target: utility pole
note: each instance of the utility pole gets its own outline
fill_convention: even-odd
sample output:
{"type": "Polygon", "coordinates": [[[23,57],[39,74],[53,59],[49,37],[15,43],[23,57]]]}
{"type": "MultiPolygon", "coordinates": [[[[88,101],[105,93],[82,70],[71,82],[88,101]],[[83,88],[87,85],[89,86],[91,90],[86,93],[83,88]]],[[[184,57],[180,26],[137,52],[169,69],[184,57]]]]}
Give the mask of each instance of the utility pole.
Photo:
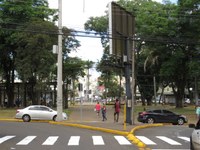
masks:
{"type": "Polygon", "coordinates": [[[58,55],[57,60],[58,58],[57,62],[58,60],[57,67],[57,117],[56,121],[62,121],[63,119],[62,115],[63,109],[63,91],[62,87],[63,83],[62,78],[62,0],[58,0],[59,19],[58,20],[58,55]]]}
{"type": "Polygon", "coordinates": [[[135,117],[134,113],[135,109],[135,90],[136,92],[135,87],[135,42],[133,37],[133,42],[132,57],[132,123],[134,126],[135,122],[135,117]]]}

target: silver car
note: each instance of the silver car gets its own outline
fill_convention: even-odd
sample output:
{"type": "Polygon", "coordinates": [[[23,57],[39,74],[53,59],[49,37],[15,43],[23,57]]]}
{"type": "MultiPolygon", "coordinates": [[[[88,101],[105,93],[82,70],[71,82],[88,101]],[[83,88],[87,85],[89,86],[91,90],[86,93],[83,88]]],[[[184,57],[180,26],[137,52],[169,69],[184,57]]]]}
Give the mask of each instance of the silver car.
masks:
{"type": "MultiPolygon", "coordinates": [[[[16,113],[15,118],[19,119],[23,119],[24,122],[28,122],[32,120],[51,120],[56,121],[57,113],[58,112],[46,106],[40,105],[32,105],[30,106],[29,106],[23,109],[18,109],[16,113]]],[[[67,114],[63,112],[62,114],[63,118],[63,120],[66,120],[67,118],[67,114]]]]}
{"type": "Polygon", "coordinates": [[[200,121],[199,120],[197,124],[196,125],[196,127],[194,124],[190,124],[189,126],[190,128],[194,128],[194,129],[190,137],[190,149],[193,150],[200,150],[200,121]]]}

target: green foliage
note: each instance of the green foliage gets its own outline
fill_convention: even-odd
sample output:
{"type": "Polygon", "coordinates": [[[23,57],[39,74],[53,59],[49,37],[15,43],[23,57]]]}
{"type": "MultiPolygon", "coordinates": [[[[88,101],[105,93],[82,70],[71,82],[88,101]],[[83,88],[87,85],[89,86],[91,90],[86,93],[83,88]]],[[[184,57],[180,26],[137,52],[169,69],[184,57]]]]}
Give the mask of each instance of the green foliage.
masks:
{"type": "MultiPolygon", "coordinates": [[[[57,16],[57,10],[51,9],[48,6],[48,2],[45,0],[39,0],[13,1],[8,1],[0,0],[0,64],[0,69],[6,82],[6,93],[8,97],[8,106],[12,107],[14,103],[14,80],[16,76],[24,82],[29,84],[28,88],[27,86],[29,97],[35,103],[36,98],[38,89],[44,88],[45,87],[40,87],[41,83],[45,81],[47,82],[54,78],[55,71],[56,67],[56,56],[52,52],[52,46],[57,44],[57,37],[58,29],[55,23],[57,16]]],[[[66,59],[67,55],[70,51],[75,49],[80,46],[79,42],[75,38],[74,36],[69,36],[71,31],[66,28],[63,28],[63,34],[64,32],[63,41],[63,49],[64,59],[66,59]]]]}
{"type": "MultiPolygon", "coordinates": [[[[149,86],[152,85],[153,76],[156,75],[157,86],[161,84],[166,86],[166,83],[172,85],[176,100],[176,107],[182,107],[182,98],[183,100],[186,85],[191,85],[191,79],[194,77],[199,77],[199,66],[198,68],[199,60],[197,59],[200,55],[199,41],[200,29],[198,25],[200,23],[199,16],[200,16],[199,1],[196,0],[178,1],[177,5],[167,0],[162,4],[154,1],[144,0],[119,0],[117,3],[135,16],[135,26],[136,38],[135,42],[137,53],[136,58],[138,87],[143,98],[149,100],[153,95],[153,87],[149,86]],[[145,46],[140,45],[144,40],[145,46]],[[146,85],[149,85],[148,89],[146,85]]],[[[101,25],[102,21],[100,21],[101,17],[97,18],[91,18],[87,23],[86,29],[90,29],[99,32],[101,27],[105,32],[105,27],[101,25]]],[[[105,47],[105,52],[99,65],[99,70],[102,72],[112,72],[108,69],[104,69],[106,64],[112,64],[109,68],[115,68],[107,52],[107,47],[105,47]]]]}

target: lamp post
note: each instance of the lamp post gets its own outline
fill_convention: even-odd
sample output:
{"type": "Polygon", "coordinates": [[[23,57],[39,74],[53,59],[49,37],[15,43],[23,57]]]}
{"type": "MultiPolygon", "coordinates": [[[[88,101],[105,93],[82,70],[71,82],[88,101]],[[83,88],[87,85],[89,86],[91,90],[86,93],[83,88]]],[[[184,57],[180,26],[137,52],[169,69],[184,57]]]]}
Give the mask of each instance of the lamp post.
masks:
{"type": "Polygon", "coordinates": [[[57,117],[56,121],[61,121],[63,120],[62,116],[63,108],[63,97],[62,80],[62,0],[58,0],[59,17],[58,24],[58,53],[57,62],[58,60],[57,69],[57,117]]]}

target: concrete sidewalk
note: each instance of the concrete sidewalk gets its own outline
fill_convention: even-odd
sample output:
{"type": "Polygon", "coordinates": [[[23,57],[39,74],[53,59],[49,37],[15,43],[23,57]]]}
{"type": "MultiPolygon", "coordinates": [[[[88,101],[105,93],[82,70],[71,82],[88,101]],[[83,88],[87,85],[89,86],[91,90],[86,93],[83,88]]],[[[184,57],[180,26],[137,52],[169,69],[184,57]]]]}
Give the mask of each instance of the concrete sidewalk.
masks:
{"type": "Polygon", "coordinates": [[[139,123],[138,122],[133,125],[128,124],[124,125],[124,119],[123,108],[120,109],[122,109],[120,113],[119,120],[118,122],[114,122],[114,106],[112,105],[106,105],[107,111],[106,115],[107,119],[106,121],[102,121],[102,116],[101,111],[99,116],[96,115],[98,114],[94,111],[95,103],[91,104],[92,103],[87,103],[85,104],[81,104],[83,105],[78,104],[74,106],[70,106],[69,111],[70,109],[71,113],[67,122],[74,123],[75,123],[92,126],[104,128],[106,128],[123,131],[130,131],[136,126],[141,125],[143,124],[139,123]]]}

